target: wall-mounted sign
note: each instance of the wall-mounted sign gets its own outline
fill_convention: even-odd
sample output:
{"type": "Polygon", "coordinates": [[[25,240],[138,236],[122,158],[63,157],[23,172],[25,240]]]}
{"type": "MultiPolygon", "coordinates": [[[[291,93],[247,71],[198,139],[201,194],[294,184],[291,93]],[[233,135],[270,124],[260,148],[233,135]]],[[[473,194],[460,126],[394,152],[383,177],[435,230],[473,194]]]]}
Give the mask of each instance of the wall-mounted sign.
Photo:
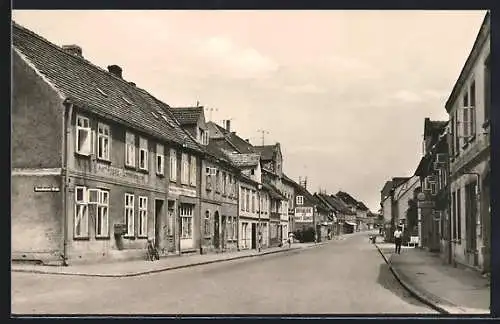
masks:
{"type": "Polygon", "coordinates": [[[295,220],[301,222],[312,222],[313,220],[313,207],[296,207],[295,210],[295,220]]]}
{"type": "Polygon", "coordinates": [[[169,186],[169,194],[178,195],[182,195],[190,197],[196,197],[196,190],[185,188],[173,186],[169,186]]]}
{"type": "Polygon", "coordinates": [[[60,188],[59,187],[47,186],[35,186],[34,188],[34,192],[59,192],[60,190],[60,188]]]}

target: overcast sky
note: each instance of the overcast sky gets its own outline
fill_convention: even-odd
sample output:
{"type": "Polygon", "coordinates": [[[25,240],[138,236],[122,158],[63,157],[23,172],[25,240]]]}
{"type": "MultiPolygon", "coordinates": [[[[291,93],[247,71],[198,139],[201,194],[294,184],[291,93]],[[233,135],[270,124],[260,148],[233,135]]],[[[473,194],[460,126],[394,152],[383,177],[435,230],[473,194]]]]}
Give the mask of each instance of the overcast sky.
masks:
{"type": "Polygon", "coordinates": [[[249,138],[252,144],[261,145],[260,129],[266,130],[265,143],[281,142],[284,158],[284,170],[291,179],[308,176],[308,188],[312,193],[320,187],[332,193],[343,190],[366,203],[375,213],[379,209],[380,190],[387,179],[397,176],[412,176],[421,157],[424,119],[447,120],[444,105],[470,51],[486,11],[182,11],[45,11],[14,11],[12,19],[58,45],[77,44],[82,47],[85,58],[103,68],[115,63],[123,68],[123,76],[172,106],[186,106],[199,104],[215,109],[206,117],[222,124],[223,119],[232,119],[232,128],[243,138],[249,138]]]}

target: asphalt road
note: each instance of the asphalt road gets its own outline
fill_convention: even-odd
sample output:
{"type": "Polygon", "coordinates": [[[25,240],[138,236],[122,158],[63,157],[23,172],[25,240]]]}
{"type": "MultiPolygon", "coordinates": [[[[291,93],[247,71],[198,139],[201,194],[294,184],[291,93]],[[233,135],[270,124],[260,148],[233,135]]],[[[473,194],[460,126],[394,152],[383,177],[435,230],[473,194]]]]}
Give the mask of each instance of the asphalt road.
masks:
{"type": "Polygon", "coordinates": [[[415,299],[397,282],[374,246],[368,243],[367,233],[353,235],[344,241],[333,241],[321,247],[300,251],[291,251],[285,253],[176,270],[139,277],[119,278],[96,278],[20,273],[12,273],[12,314],[346,314],[436,313],[415,299]]]}

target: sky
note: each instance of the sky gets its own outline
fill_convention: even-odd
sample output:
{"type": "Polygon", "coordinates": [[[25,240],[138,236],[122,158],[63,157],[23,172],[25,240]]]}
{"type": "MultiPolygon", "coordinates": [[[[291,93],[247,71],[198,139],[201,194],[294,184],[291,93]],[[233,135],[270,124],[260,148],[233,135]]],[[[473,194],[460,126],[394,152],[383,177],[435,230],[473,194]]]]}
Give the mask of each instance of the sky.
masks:
{"type": "Polygon", "coordinates": [[[222,125],[222,120],[230,119],[232,130],[255,145],[262,145],[262,129],[265,144],[281,143],[284,173],[296,181],[307,176],[307,187],[311,193],[321,189],[334,194],[339,190],[347,191],[375,212],[379,209],[381,187],[392,177],[412,176],[422,156],[422,139],[425,116],[435,120],[448,120],[444,105],[469,54],[486,11],[360,11],[274,11],[175,10],[133,11],[89,10],[81,11],[19,10],[12,13],[13,20],[58,45],[77,44],[82,47],[84,58],[103,68],[114,63],[122,67],[124,79],[135,83],[171,106],[194,106],[198,102],[205,107],[206,118],[222,125]]]}

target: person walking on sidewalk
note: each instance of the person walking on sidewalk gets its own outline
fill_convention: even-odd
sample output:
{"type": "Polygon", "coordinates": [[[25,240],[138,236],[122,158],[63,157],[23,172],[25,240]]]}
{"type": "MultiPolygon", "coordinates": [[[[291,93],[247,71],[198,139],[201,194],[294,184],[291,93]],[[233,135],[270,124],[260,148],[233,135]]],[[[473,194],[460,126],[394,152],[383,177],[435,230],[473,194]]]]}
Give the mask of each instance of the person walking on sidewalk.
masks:
{"type": "Polygon", "coordinates": [[[402,238],[402,234],[401,227],[398,227],[394,233],[395,243],[395,253],[400,254],[401,250],[402,238]]]}

